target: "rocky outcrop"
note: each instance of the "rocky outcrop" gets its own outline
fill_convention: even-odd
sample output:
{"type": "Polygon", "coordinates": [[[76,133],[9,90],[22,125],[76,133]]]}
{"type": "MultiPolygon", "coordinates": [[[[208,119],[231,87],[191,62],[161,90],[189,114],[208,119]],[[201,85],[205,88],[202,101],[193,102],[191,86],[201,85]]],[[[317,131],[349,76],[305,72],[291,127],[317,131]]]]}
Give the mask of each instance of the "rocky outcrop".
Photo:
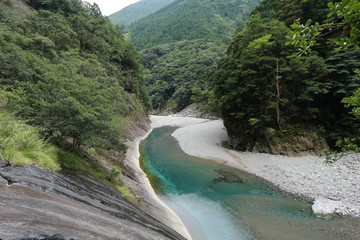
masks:
{"type": "Polygon", "coordinates": [[[110,185],[91,175],[82,174],[65,169],[58,173],[51,173],[36,167],[20,168],[7,165],[0,161],[0,238],[4,240],[9,239],[122,239],[126,240],[137,239],[184,239],[182,236],[146,213],[134,204],[128,202],[121,197],[120,193],[114,190],[110,185]]]}
{"type": "Polygon", "coordinates": [[[229,145],[240,151],[247,151],[259,153],[267,153],[275,155],[296,156],[296,157],[301,156],[314,155],[322,153],[325,149],[329,149],[325,139],[321,137],[317,134],[317,129],[314,127],[297,126],[297,129],[287,130],[277,130],[269,128],[260,135],[262,137],[250,137],[245,134],[229,132],[228,129],[229,139],[229,145]]]}

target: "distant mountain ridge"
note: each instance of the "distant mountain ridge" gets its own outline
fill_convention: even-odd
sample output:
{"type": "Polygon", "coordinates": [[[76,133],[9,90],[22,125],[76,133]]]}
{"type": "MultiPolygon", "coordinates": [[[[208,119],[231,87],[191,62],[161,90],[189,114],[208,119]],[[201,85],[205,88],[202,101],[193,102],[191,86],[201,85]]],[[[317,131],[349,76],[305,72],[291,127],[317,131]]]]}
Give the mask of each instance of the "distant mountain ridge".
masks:
{"type": "Polygon", "coordinates": [[[112,23],[118,25],[127,27],[131,25],[133,23],[157,11],[171,3],[175,1],[176,0],[142,0],[130,5],[119,11],[110,15],[109,18],[112,23]]]}
{"type": "Polygon", "coordinates": [[[145,17],[129,27],[130,39],[139,50],[156,46],[162,44],[171,43],[184,40],[203,39],[214,41],[219,41],[228,43],[236,29],[244,23],[251,10],[261,1],[259,0],[231,0],[225,1],[215,0],[211,1],[207,0],[177,0],[160,10],[152,14],[145,17]]]}

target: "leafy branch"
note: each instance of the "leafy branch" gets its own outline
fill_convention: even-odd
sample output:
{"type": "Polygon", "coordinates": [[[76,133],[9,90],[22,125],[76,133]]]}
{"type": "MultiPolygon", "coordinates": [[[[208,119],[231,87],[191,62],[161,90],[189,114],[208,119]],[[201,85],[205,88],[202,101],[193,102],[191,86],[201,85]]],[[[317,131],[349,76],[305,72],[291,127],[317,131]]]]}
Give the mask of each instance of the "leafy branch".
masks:
{"type": "MultiPolygon", "coordinates": [[[[360,119],[360,88],[356,90],[352,96],[345,98],[341,101],[346,104],[344,105],[347,107],[353,107],[352,111],[351,112],[353,115],[360,119]]],[[[356,69],[358,70],[355,70],[355,74],[354,78],[356,81],[360,81],[360,69],[356,69]]]]}
{"type": "Polygon", "coordinates": [[[337,151],[333,151],[333,152],[326,150],[324,152],[325,159],[325,163],[329,163],[327,164],[333,163],[351,153],[358,153],[360,152],[360,148],[358,144],[356,144],[360,141],[360,137],[357,137],[353,138],[345,138],[337,141],[335,145],[337,147],[341,150],[337,151]]]}
{"type": "Polygon", "coordinates": [[[328,6],[331,10],[327,17],[330,22],[322,24],[315,22],[314,24],[310,18],[305,24],[302,24],[298,18],[291,26],[293,32],[287,37],[288,41],[287,45],[292,45],[296,46],[301,54],[305,54],[310,53],[312,48],[317,44],[318,37],[325,31],[331,31],[340,29],[344,29],[343,35],[336,43],[339,47],[334,50],[345,50],[351,47],[360,48],[360,3],[356,0],[342,0],[342,1],[333,3],[333,2],[328,3],[328,6]]]}

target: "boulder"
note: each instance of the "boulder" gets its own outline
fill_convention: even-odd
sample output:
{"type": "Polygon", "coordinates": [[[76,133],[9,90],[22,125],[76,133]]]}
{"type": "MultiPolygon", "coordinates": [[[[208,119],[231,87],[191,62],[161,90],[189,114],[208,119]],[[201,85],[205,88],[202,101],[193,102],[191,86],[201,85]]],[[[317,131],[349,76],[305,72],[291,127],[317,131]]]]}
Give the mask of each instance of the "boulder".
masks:
{"type": "Polygon", "coordinates": [[[341,209],[346,208],[343,202],[341,201],[337,201],[324,198],[319,198],[315,200],[312,206],[312,210],[314,214],[318,217],[325,218],[329,218],[333,216],[337,211],[337,210],[341,209]]]}

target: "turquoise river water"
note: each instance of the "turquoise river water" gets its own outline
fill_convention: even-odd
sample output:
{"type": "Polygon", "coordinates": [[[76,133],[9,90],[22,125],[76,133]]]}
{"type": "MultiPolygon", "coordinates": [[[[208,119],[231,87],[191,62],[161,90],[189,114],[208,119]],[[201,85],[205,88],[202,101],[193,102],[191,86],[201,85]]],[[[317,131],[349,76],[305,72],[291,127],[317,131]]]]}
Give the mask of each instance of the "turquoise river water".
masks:
{"type": "Polygon", "coordinates": [[[175,140],[170,134],[176,129],[172,127],[163,127],[154,130],[141,144],[141,166],[147,175],[158,196],[181,218],[194,240],[243,240],[254,239],[259,240],[263,239],[270,240],[307,240],[344,239],[338,229],[342,224],[342,220],[335,218],[328,220],[319,219],[312,215],[309,203],[282,194],[270,185],[250,174],[220,164],[213,161],[189,156],[182,151],[175,140]]]}

